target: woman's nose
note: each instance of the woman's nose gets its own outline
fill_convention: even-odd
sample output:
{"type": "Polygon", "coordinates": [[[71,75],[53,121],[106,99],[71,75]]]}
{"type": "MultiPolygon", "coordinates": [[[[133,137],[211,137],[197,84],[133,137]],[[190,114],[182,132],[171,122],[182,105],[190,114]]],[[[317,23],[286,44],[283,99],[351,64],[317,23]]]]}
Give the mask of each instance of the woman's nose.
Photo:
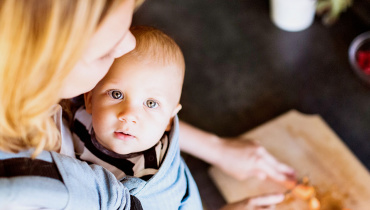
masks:
{"type": "Polygon", "coordinates": [[[127,53],[131,51],[135,48],[136,44],[136,40],[132,33],[129,30],[125,36],[116,47],[113,54],[114,58],[117,58],[122,56],[127,53]]]}

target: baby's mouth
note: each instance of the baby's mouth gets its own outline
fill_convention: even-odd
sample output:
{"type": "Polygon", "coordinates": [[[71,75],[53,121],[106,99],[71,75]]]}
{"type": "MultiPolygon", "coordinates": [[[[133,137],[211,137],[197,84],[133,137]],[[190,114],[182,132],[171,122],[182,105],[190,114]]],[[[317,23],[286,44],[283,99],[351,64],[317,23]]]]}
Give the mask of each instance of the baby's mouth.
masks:
{"type": "Polygon", "coordinates": [[[134,140],[136,137],[128,133],[116,131],[117,132],[114,132],[115,137],[119,139],[127,141],[130,140],[134,140]]]}

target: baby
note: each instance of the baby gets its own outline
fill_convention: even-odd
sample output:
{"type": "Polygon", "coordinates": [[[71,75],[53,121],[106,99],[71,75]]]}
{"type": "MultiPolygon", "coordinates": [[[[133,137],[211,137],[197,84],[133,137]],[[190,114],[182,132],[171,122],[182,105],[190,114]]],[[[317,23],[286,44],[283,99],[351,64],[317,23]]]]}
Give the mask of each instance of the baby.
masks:
{"type": "Polygon", "coordinates": [[[74,129],[74,141],[77,158],[100,165],[111,171],[141,202],[143,209],[202,209],[201,203],[197,187],[185,163],[180,156],[179,145],[179,131],[177,113],[181,110],[180,100],[185,68],[185,64],[182,52],[176,43],[169,37],[156,28],[140,26],[131,28],[137,42],[136,47],[133,51],[116,60],[107,74],[97,85],[94,89],[84,95],[85,101],[85,108],[81,108],[75,113],[74,129]]]}

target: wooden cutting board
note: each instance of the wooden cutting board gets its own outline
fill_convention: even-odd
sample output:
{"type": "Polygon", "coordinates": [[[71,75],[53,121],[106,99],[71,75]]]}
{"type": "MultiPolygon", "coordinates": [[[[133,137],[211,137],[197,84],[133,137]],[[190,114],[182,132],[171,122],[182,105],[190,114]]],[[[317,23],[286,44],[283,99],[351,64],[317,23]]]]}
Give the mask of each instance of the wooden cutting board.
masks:
{"type": "MultiPolygon", "coordinates": [[[[242,135],[242,137],[257,140],[272,154],[281,161],[295,168],[298,177],[308,176],[317,191],[317,197],[321,202],[322,206],[321,210],[341,210],[344,208],[348,208],[352,210],[370,210],[370,175],[367,170],[343,143],[341,140],[319,116],[315,115],[305,115],[294,110],[292,110],[242,135]]],[[[271,180],[261,181],[256,178],[250,178],[244,181],[238,181],[230,177],[217,168],[212,167],[209,172],[211,177],[228,203],[240,200],[251,196],[274,192],[285,192],[286,189],[280,184],[271,180]]],[[[309,209],[307,202],[296,198],[291,198],[276,206],[278,210],[304,210],[309,209]]]]}

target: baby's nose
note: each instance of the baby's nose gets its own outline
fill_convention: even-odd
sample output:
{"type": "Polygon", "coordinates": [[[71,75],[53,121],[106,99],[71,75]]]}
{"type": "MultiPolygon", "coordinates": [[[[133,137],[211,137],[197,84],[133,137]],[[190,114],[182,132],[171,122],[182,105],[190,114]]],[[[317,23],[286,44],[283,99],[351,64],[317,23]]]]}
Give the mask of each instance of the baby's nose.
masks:
{"type": "Polygon", "coordinates": [[[120,116],[118,119],[123,122],[136,124],[137,122],[137,121],[134,117],[128,116],[120,116]]]}
{"type": "Polygon", "coordinates": [[[138,121],[138,111],[135,107],[126,106],[125,105],[118,115],[118,120],[123,122],[136,124],[138,121]]]}

